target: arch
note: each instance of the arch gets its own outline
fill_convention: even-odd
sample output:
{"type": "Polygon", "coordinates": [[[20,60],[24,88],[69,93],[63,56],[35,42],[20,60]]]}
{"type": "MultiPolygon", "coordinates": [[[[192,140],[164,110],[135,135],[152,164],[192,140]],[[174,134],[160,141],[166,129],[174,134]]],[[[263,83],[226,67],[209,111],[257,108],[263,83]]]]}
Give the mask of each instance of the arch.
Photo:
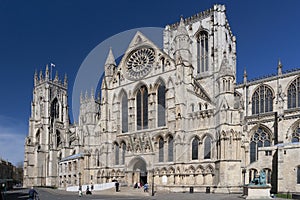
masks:
{"type": "Polygon", "coordinates": [[[137,130],[141,130],[149,128],[148,127],[148,89],[146,85],[141,85],[136,91],[136,122],[137,130]]]}
{"type": "Polygon", "coordinates": [[[166,124],[166,87],[164,82],[163,82],[160,77],[157,81],[156,85],[157,84],[156,88],[157,86],[157,125],[158,127],[165,126],[166,124]]]}
{"type": "Polygon", "coordinates": [[[204,167],[202,165],[198,165],[196,168],[196,173],[199,174],[203,174],[204,170],[204,167]]]}
{"type": "MultiPolygon", "coordinates": [[[[202,142],[203,142],[206,137],[210,137],[213,141],[213,137],[214,138],[212,134],[207,132],[207,133],[204,134],[199,138],[201,143],[202,142]]],[[[221,131],[224,132],[224,131],[225,130],[221,131]]]]}
{"type": "Polygon", "coordinates": [[[140,156],[137,156],[135,157],[129,161],[128,166],[128,168],[132,170],[132,171],[136,171],[134,170],[138,169],[147,171],[147,166],[146,162],[147,163],[145,159],[144,158],[140,156]],[[138,167],[141,166],[140,168],[138,167]]]}
{"type": "Polygon", "coordinates": [[[287,106],[288,110],[289,108],[293,108],[300,107],[300,77],[297,77],[289,83],[287,90],[287,100],[288,98],[287,106]]]}
{"type": "Polygon", "coordinates": [[[288,141],[292,141],[294,132],[300,127],[300,119],[299,119],[294,122],[293,123],[288,129],[286,134],[286,138],[288,141]]]}
{"type": "Polygon", "coordinates": [[[215,173],[214,168],[211,164],[208,164],[205,168],[205,170],[204,170],[206,174],[214,174],[215,173]]]}
{"type": "Polygon", "coordinates": [[[198,137],[194,137],[192,141],[192,142],[191,146],[192,144],[191,152],[192,156],[192,160],[198,160],[198,156],[199,152],[198,149],[199,145],[199,141],[200,141],[198,137]]]}
{"type": "Polygon", "coordinates": [[[172,135],[168,135],[167,140],[168,138],[168,162],[171,162],[175,160],[173,160],[174,158],[173,159],[174,149],[174,139],[172,135]]]}
{"type": "Polygon", "coordinates": [[[209,35],[207,30],[201,29],[195,34],[197,42],[197,74],[198,74],[209,71],[208,70],[209,62],[209,44],[208,39],[209,41],[209,35]]]}
{"type": "Polygon", "coordinates": [[[146,82],[142,81],[140,81],[134,86],[133,93],[132,92],[133,96],[137,96],[136,95],[139,89],[143,86],[145,86],[149,92],[150,88],[150,87],[146,82]]]}
{"type": "Polygon", "coordinates": [[[189,173],[194,174],[195,172],[195,167],[192,165],[191,165],[188,167],[189,173]]]}
{"type": "Polygon", "coordinates": [[[115,156],[114,154],[115,158],[115,165],[119,165],[119,144],[116,142],[114,142],[114,148],[115,156]]]}
{"type": "Polygon", "coordinates": [[[147,179],[147,164],[145,160],[145,159],[140,156],[138,156],[129,161],[128,167],[131,171],[132,169],[132,184],[139,182],[142,184],[144,184],[148,182],[147,179]]]}
{"type": "Polygon", "coordinates": [[[175,168],[171,166],[170,166],[167,171],[169,175],[170,174],[174,174],[175,172],[175,168]]]}
{"type": "Polygon", "coordinates": [[[126,143],[123,141],[121,143],[122,152],[121,163],[123,166],[125,163],[125,159],[127,147],[126,143]]]}
{"type": "Polygon", "coordinates": [[[38,145],[41,143],[40,138],[41,140],[40,133],[40,129],[38,129],[35,135],[36,143],[38,145]]]}
{"type": "Polygon", "coordinates": [[[56,145],[57,147],[61,146],[62,142],[61,134],[59,130],[56,130],[56,145]]]}
{"type": "Polygon", "coordinates": [[[158,161],[160,162],[164,162],[164,141],[163,137],[159,137],[158,139],[159,151],[159,156],[158,161]]]}
{"type": "Polygon", "coordinates": [[[258,159],[258,148],[260,147],[264,147],[271,146],[272,140],[272,135],[270,131],[263,126],[261,125],[256,127],[255,127],[254,131],[250,131],[252,132],[252,136],[251,136],[249,148],[250,148],[250,164],[258,159]]]}
{"type": "Polygon", "coordinates": [[[157,90],[159,86],[160,84],[161,86],[161,84],[166,86],[166,84],[165,80],[161,77],[159,76],[156,80],[154,85],[154,89],[157,90]]]}
{"type": "Polygon", "coordinates": [[[127,93],[123,90],[121,90],[120,94],[119,98],[120,96],[121,102],[121,121],[122,121],[121,125],[122,125],[121,129],[122,133],[124,133],[128,132],[128,98],[127,93]]]}
{"type": "Polygon", "coordinates": [[[59,119],[60,113],[60,104],[56,96],[52,101],[51,104],[50,112],[51,120],[53,121],[55,119],[59,119]]]}
{"type": "Polygon", "coordinates": [[[273,111],[273,107],[274,91],[271,87],[265,84],[263,84],[258,86],[257,86],[253,93],[251,97],[252,101],[252,114],[257,114],[269,112],[273,111]]]}
{"type": "Polygon", "coordinates": [[[204,150],[204,159],[211,159],[212,149],[212,138],[208,135],[207,135],[204,140],[204,148],[203,146],[204,150]]]}

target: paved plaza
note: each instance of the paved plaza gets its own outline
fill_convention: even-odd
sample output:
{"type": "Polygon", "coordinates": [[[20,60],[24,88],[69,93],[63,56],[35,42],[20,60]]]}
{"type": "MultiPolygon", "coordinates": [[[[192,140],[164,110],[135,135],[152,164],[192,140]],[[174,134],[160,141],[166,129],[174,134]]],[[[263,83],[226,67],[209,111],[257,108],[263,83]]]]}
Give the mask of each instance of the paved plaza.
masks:
{"type": "MultiPolygon", "coordinates": [[[[87,199],[102,200],[106,199],[110,200],[114,199],[138,200],[171,200],[169,199],[176,200],[236,200],[242,200],[241,194],[217,194],[195,193],[165,193],[161,192],[155,193],[155,196],[151,196],[151,193],[144,193],[142,189],[138,189],[134,190],[130,188],[121,188],[121,192],[115,192],[114,189],[111,189],[103,191],[94,191],[92,195],[84,195],[80,198],[77,193],[47,188],[36,188],[39,194],[40,200],[82,200],[87,199]]],[[[28,189],[20,189],[6,192],[6,196],[5,200],[28,200],[28,189]]],[[[275,199],[282,200],[281,198],[277,198],[275,199]]]]}

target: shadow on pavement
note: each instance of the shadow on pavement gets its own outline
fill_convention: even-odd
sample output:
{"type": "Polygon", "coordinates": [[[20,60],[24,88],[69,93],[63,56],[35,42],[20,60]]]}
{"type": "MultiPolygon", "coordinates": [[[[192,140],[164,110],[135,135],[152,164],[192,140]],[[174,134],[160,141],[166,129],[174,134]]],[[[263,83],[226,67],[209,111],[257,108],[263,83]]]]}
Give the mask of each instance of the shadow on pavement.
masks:
{"type": "Polygon", "coordinates": [[[21,189],[16,189],[5,192],[4,196],[4,200],[27,200],[29,198],[27,190],[25,191],[26,190],[19,188],[21,189]]]}

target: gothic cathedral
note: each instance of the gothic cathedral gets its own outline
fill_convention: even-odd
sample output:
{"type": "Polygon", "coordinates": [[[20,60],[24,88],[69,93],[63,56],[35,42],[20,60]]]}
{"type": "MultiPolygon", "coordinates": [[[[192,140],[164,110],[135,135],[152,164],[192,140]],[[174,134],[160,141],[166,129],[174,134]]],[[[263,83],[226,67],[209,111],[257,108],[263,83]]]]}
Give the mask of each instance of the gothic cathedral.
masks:
{"type": "Polygon", "coordinates": [[[56,73],[55,79],[49,78],[49,69],[34,76],[34,85],[28,136],[25,141],[24,186],[49,186],[64,188],[81,185],[108,183],[117,180],[122,184],[130,186],[136,183],[155,183],[156,190],[185,191],[192,186],[195,191],[204,191],[209,187],[212,192],[240,192],[243,185],[249,183],[261,170],[265,170],[267,182],[275,192],[300,191],[300,70],[284,72],[279,60],[276,74],[248,82],[245,70],[243,83],[236,83],[236,39],[231,30],[226,15],[224,5],[215,5],[210,9],[202,12],[165,27],[163,35],[163,49],[159,48],[142,33],[138,31],[132,39],[120,62],[116,64],[112,49],[109,50],[104,68],[105,72],[101,87],[101,97],[96,98],[93,91],[89,94],[81,95],[78,124],[70,124],[68,110],[67,76],[62,81],[56,73]]]}

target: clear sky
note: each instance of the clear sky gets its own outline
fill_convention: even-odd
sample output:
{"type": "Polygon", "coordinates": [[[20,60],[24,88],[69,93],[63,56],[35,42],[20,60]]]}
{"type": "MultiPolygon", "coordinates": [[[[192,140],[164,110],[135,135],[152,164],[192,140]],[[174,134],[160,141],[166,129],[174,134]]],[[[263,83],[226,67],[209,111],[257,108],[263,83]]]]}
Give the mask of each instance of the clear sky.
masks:
{"type": "Polygon", "coordinates": [[[216,3],[225,4],[227,11],[227,17],[233,33],[237,39],[237,81],[241,83],[244,68],[247,69],[249,79],[275,73],[279,57],[283,65],[283,70],[298,68],[300,64],[300,14],[299,10],[300,0],[257,0],[241,1],[229,0],[225,1],[197,0],[174,1],[152,0],[123,0],[117,1],[85,0],[53,0],[49,1],[33,0],[0,0],[0,64],[1,70],[0,87],[1,91],[0,106],[0,157],[10,161],[15,164],[23,159],[24,139],[28,133],[28,121],[30,114],[30,103],[32,98],[33,80],[34,70],[44,69],[47,63],[54,62],[61,78],[67,73],[69,80],[69,98],[71,93],[76,74],[81,64],[90,51],[102,41],[113,35],[129,29],[144,27],[163,27],[167,24],[171,24],[179,20],[180,16],[188,17],[210,8],[216,3]]]}

